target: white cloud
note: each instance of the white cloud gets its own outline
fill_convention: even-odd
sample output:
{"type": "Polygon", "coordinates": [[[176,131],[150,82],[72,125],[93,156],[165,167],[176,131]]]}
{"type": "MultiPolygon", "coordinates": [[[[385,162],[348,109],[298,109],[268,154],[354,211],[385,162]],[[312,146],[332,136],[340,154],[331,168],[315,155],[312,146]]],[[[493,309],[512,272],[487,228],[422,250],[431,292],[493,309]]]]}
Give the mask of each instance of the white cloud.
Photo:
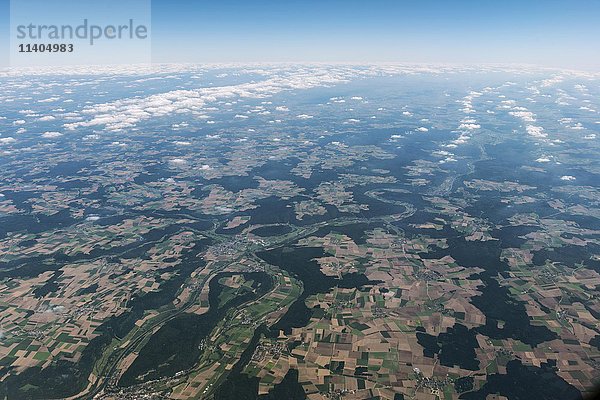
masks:
{"type": "Polygon", "coordinates": [[[535,117],[533,113],[529,111],[510,111],[509,114],[518,118],[519,118],[525,122],[534,122],[536,121],[535,117]]]}
{"type": "Polygon", "coordinates": [[[592,108],[586,106],[582,106],[578,108],[581,110],[593,112],[596,112],[596,110],[592,108]]]}
{"type": "Polygon", "coordinates": [[[102,126],[107,130],[117,131],[136,126],[140,122],[148,119],[167,116],[177,112],[185,112],[198,113],[210,103],[222,101],[231,101],[237,98],[264,98],[269,97],[279,92],[325,86],[348,81],[351,77],[362,74],[374,74],[374,72],[363,72],[350,68],[315,68],[309,69],[302,68],[294,71],[286,69],[267,71],[262,71],[267,78],[263,80],[221,87],[207,87],[191,90],[178,90],[156,94],[140,98],[134,97],[101,104],[91,105],[83,109],[80,113],[87,120],[64,124],[65,128],[73,130],[81,127],[102,126]]]}
{"type": "Polygon", "coordinates": [[[560,179],[564,181],[573,181],[577,179],[573,176],[567,175],[563,176],[560,179]]]}
{"type": "Polygon", "coordinates": [[[581,123],[577,123],[569,127],[570,129],[575,130],[583,130],[585,129],[581,123]]]}
{"type": "Polygon", "coordinates": [[[60,100],[60,97],[51,97],[49,98],[43,99],[36,101],[39,103],[45,103],[54,102],[60,100]]]}
{"type": "Polygon", "coordinates": [[[564,81],[564,77],[560,75],[555,75],[554,77],[547,79],[541,81],[541,86],[544,87],[549,87],[561,82],[564,81]]]}
{"type": "Polygon", "coordinates": [[[473,130],[481,128],[482,127],[478,124],[470,123],[464,123],[459,126],[459,129],[473,130]]]}
{"type": "Polygon", "coordinates": [[[3,137],[5,138],[0,138],[0,144],[10,144],[16,142],[16,141],[17,140],[12,137],[3,137]]]}
{"type": "Polygon", "coordinates": [[[531,136],[541,138],[546,138],[547,134],[543,132],[543,128],[538,126],[528,125],[526,127],[526,132],[531,136]]]}
{"type": "Polygon", "coordinates": [[[452,141],[451,144],[450,144],[445,147],[453,148],[457,147],[459,145],[466,143],[470,138],[470,136],[463,132],[463,133],[460,134],[458,138],[452,141]]]}
{"type": "Polygon", "coordinates": [[[43,138],[56,138],[62,136],[62,133],[53,131],[48,131],[50,132],[44,132],[42,135],[43,138]]]}
{"type": "Polygon", "coordinates": [[[457,160],[455,158],[451,157],[447,157],[439,161],[440,164],[444,164],[450,162],[456,162],[457,160]]]}

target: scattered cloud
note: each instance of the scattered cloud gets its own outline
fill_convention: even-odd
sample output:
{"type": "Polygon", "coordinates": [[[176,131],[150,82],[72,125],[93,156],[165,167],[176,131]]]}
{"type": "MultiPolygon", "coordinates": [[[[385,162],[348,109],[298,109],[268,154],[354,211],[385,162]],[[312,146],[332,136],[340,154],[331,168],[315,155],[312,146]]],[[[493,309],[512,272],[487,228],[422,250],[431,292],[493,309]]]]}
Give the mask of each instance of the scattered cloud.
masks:
{"type": "Polygon", "coordinates": [[[169,163],[176,165],[183,165],[187,164],[187,161],[185,159],[179,158],[175,158],[168,161],[171,162],[169,163]]]}
{"type": "Polygon", "coordinates": [[[528,111],[512,111],[508,114],[523,120],[525,122],[535,122],[536,120],[535,116],[532,112],[528,111]]]}
{"type": "Polygon", "coordinates": [[[60,100],[60,97],[52,97],[44,99],[43,99],[36,101],[39,103],[47,103],[54,102],[60,100]]]}
{"type": "Polygon", "coordinates": [[[8,144],[15,143],[16,141],[16,139],[12,137],[0,137],[0,144],[8,144]]]}
{"type": "Polygon", "coordinates": [[[44,132],[41,136],[44,138],[56,138],[62,136],[62,133],[54,131],[50,131],[48,132],[44,132]]]}
{"type": "Polygon", "coordinates": [[[542,131],[544,131],[543,127],[531,125],[527,125],[526,128],[526,132],[531,136],[539,138],[546,138],[547,134],[542,131]]]}
{"type": "Polygon", "coordinates": [[[463,123],[459,125],[459,129],[472,130],[479,129],[482,127],[478,124],[470,123],[463,123]]]}

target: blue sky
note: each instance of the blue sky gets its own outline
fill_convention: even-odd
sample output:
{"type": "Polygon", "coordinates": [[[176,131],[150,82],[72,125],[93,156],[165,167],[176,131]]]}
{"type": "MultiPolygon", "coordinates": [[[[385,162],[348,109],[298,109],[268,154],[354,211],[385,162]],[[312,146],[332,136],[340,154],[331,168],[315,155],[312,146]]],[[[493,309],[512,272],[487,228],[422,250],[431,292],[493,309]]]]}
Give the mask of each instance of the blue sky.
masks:
{"type": "MultiPolygon", "coordinates": [[[[214,1],[192,0],[152,0],[152,53],[154,62],[263,62],[276,61],[305,62],[311,61],[336,62],[528,63],[549,66],[600,71],[600,0],[577,1],[537,0],[468,1],[436,0],[343,0],[269,0],[251,1],[226,0],[214,1]]],[[[2,54],[0,63],[7,63],[9,0],[0,0],[0,21],[2,54]]]]}

